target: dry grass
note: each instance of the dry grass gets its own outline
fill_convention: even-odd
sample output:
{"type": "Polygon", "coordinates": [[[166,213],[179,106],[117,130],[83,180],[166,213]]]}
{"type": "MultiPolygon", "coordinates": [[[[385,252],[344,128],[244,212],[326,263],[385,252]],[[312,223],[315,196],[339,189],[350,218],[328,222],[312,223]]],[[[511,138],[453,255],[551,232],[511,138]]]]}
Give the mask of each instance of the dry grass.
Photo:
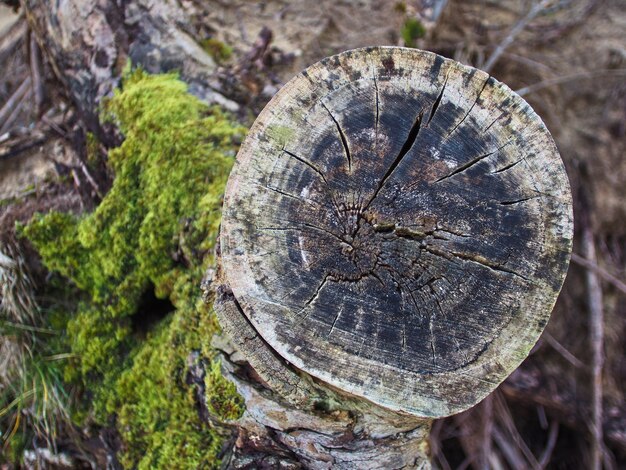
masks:
{"type": "Polygon", "coordinates": [[[63,357],[41,355],[49,349],[42,345],[42,339],[55,334],[53,330],[46,328],[42,313],[35,298],[35,290],[27,269],[25,261],[16,245],[5,245],[0,248],[0,443],[5,452],[11,448],[12,441],[18,433],[22,433],[24,438],[33,437],[43,441],[50,447],[54,449],[59,427],[64,423],[69,423],[68,397],[64,389],[60,372],[56,362],[63,357]]]}

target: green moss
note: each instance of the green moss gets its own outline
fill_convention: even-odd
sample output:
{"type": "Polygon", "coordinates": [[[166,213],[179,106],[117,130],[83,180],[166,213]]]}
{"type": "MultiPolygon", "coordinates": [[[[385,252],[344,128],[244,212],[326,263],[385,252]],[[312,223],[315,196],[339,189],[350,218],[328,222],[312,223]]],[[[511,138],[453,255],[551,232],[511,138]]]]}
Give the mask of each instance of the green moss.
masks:
{"type": "MultiPolygon", "coordinates": [[[[185,311],[179,308],[176,313],[154,331],[133,357],[132,365],[122,373],[117,383],[117,395],[112,399],[107,400],[108,413],[117,413],[119,429],[128,447],[121,460],[126,468],[207,468],[216,465],[216,457],[222,442],[200,422],[192,390],[185,383],[186,358],[193,351],[201,349],[206,341],[205,332],[215,329],[208,311],[197,310],[185,311]]],[[[216,418],[224,419],[223,415],[216,418]]]]}
{"type": "Polygon", "coordinates": [[[200,42],[201,47],[219,63],[226,61],[232,56],[232,48],[226,44],[214,38],[208,38],[201,41],[200,42]]]}
{"type": "Polygon", "coordinates": [[[425,36],[426,30],[423,24],[418,20],[414,18],[408,18],[404,24],[402,28],[400,33],[402,38],[404,42],[407,47],[416,47],[416,41],[421,38],[425,36]]]}
{"type": "Polygon", "coordinates": [[[93,165],[91,166],[98,164],[100,160],[99,153],[100,142],[94,133],[88,132],[86,135],[85,149],[86,151],[86,157],[88,164],[93,165]]]}
{"type": "Polygon", "coordinates": [[[214,360],[205,378],[205,382],[207,402],[207,407],[212,414],[220,417],[224,420],[235,420],[240,418],[244,407],[244,403],[242,397],[236,393],[234,384],[223,377],[220,371],[220,361],[214,360]]]}
{"type": "MultiPolygon", "coordinates": [[[[200,421],[194,404],[193,389],[185,380],[187,355],[198,350],[209,364],[215,364],[209,341],[218,328],[214,315],[200,303],[199,287],[204,270],[212,262],[211,254],[220,218],[220,200],[243,129],[217,108],[209,108],[187,92],[186,85],[174,75],[151,75],[135,70],[126,76],[123,85],[105,105],[105,117],[116,123],[124,136],[123,145],[109,152],[108,164],[115,175],[113,186],[94,212],[80,217],[56,212],[38,216],[22,230],[39,251],[46,266],[72,280],[86,295],[67,325],[72,352],[78,356],[78,370],[68,368],[65,380],[81,380],[92,396],[88,406],[102,424],[115,416],[124,443],[122,459],[127,468],[203,468],[217,464],[216,456],[221,444],[216,434],[200,421]],[[176,309],[146,337],[133,326],[133,318],[141,307],[141,298],[149,288],[160,298],[167,298],[176,309]]],[[[241,412],[241,402],[234,389],[219,374],[214,365],[207,373],[207,388],[221,395],[211,410],[220,419],[231,419],[241,412]]]]}
{"type": "Polygon", "coordinates": [[[267,134],[271,139],[275,140],[285,147],[290,141],[291,142],[296,132],[294,128],[286,126],[277,125],[273,125],[268,127],[267,134]]]}

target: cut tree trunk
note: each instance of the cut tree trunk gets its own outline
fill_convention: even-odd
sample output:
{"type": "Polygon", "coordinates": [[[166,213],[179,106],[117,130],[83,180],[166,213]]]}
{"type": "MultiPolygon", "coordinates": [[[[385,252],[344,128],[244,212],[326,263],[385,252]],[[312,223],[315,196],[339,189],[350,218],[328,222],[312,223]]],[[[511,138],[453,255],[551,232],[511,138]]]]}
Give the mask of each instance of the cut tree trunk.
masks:
{"type": "Polygon", "coordinates": [[[258,468],[264,465],[315,468],[428,468],[427,435],[431,419],[464,411],[491,393],[526,357],[546,325],[567,271],[572,242],[572,202],[567,176],[550,133],[525,101],[487,74],[428,52],[398,48],[368,48],[343,53],[311,66],[284,86],[258,117],[238,155],[225,195],[215,302],[218,317],[231,344],[222,344],[225,368],[248,403],[228,465],[235,468],[258,468]]]}

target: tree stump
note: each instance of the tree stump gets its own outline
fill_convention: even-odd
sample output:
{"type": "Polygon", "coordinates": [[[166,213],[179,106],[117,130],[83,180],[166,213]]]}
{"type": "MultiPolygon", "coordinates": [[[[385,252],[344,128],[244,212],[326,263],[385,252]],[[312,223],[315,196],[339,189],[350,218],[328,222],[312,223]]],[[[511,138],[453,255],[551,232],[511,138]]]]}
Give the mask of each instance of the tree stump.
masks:
{"type": "Polygon", "coordinates": [[[429,52],[399,48],[366,48],[342,53],[309,67],[282,88],[257,119],[239,153],[225,193],[216,307],[220,321],[240,357],[225,356],[226,367],[249,403],[231,465],[240,467],[280,448],[290,465],[318,468],[397,468],[427,466],[425,439],[430,419],[464,411],[491,393],[527,356],[547,323],[567,270],[572,242],[572,201],[566,172],[552,138],[542,122],[526,102],[488,74],[429,52]],[[250,364],[255,374],[242,375],[240,365],[250,364]]]}

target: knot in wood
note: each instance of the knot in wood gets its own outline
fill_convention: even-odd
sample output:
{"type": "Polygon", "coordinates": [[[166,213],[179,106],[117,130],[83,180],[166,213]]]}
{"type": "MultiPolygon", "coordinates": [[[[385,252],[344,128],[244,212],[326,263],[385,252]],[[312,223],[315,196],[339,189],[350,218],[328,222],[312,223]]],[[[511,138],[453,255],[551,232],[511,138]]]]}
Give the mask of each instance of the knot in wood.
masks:
{"type": "Polygon", "coordinates": [[[241,149],[226,191],[222,236],[224,272],[243,313],[269,346],[294,366],[349,393],[367,398],[380,405],[424,416],[442,416],[469,407],[493,390],[526,356],[546,324],[564,278],[571,249],[572,227],[571,196],[565,171],[553,141],[540,119],[520,97],[485,73],[426,52],[397,48],[373,48],[346,52],[313,65],[286,85],[262,112],[241,149]]]}

